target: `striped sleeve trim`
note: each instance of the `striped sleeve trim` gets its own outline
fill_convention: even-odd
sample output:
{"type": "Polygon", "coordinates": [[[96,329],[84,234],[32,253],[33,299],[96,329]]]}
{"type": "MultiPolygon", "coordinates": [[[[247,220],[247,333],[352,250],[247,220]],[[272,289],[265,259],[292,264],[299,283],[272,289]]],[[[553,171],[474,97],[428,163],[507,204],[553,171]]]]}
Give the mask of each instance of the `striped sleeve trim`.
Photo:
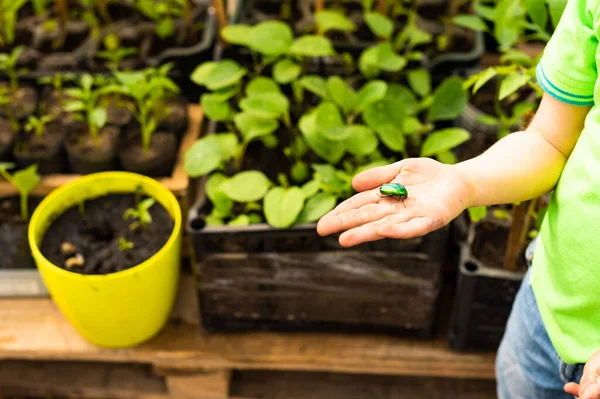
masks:
{"type": "Polygon", "coordinates": [[[561,89],[551,82],[547,77],[545,73],[541,61],[536,68],[536,73],[537,79],[543,90],[555,98],[570,105],[583,106],[589,106],[594,105],[594,95],[577,95],[561,89]]]}

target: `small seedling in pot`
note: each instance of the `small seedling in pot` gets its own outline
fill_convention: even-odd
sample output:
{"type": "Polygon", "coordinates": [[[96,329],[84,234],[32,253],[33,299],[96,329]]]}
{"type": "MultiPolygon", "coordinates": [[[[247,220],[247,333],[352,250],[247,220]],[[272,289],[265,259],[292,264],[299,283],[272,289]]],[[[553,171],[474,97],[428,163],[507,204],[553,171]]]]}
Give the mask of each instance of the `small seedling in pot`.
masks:
{"type": "Polygon", "coordinates": [[[0,47],[12,44],[15,38],[15,28],[18,16],[19,9],[27,3],[27,0],[5,0],[0,3],[0,47]]]}
{"type": "Polygon", "coordinates": [[[147,198],[147,199],[140,201],[135,209],[131,208],[126,210],[123,216],[124,221],[130,218],[136,219],[137,220],[130,225],[130,230],[134,230],[141,225],[143,228],[152,222],[152,218],[149,209],[155,204],[155,200],[152,198],[147,198]]]}
{"type": "Polygon", "coordinates": [[[118,70],[123,60],[130,56],[138,54],[138,50],[134,47],[122,47],[118,35],[114,34],[109,34],[104,38],[103,42],[105,49],[96,53],[98,57],[106,60],[107,66],[113,72],[118,70]]]}
{"type": "Polygon", "coordinates": [[[4,73],[9,79],[10,84],[10,88],[13,93],[18,90],[18,78],[26,72],[26,69],[17,69],[17,62],[19,57],[24,50],[24,47],[20,46],[13,49],[11,53],[0,53],[0,72],[4,73]]]}
{"type": "Polygon", "coordinates": [[[130,241],[123,237],[119,237],[118,241],[119,245],[119,251],[123,252],[128,250],[134,248],[134,243],[130,241]]]}
{"type": "Polygon", "coordinates": [[[167,76],[168,70],[171,65],[168,64],[157,69],[149,68],[142,71],[128,72],[115,72],[119,82],[125,89],[125,94],[131,97],[135,100],[136,106],[132,111],[140,126],[142,142],[142,146],[145,153],[149,153],[152,135],[157,129],[161,121],[166,115],[164,115],[164,101],[168,96],[178,94],[180,90],[178,86],[167,76]]]}
{"type": "Polygon", "coordinates": [[[21,215],[22,221],[29,221],[28,202],[29,195],[40,182],[40,176],[37,172],[37,164],[32,165],[22,170],[15,172],[12,176],[7,170],[12,169],[16,166],[11,163],[0,163],[0,175],[16,188],[20,194],[21,215]]]}
{"type": "Polygon", "coordinates": [[[65,93],[75,99],[65,104],[65,111],[75,113],[76,118],[87,123],[90,135],[96,144],[98,141],[98,132],[105,126],[107,118],[107,110],[100,100],[102,96],[114,93],[118,93],[122,91],[117,84],[109,84],[98,88],[94,88],[94,78],[89,74],[83,74],[79,80],[79,87],[65,90],[65,93]]]}
{"type": "Polygon", "coordinates": [[[36,136],[41,137],[45,129],[46,125],[54,119],[52,115],[47,115],[39,117],[33,115],[29,117],[27,122],[24,128],[27,132],[33,132],[36,136]]]}

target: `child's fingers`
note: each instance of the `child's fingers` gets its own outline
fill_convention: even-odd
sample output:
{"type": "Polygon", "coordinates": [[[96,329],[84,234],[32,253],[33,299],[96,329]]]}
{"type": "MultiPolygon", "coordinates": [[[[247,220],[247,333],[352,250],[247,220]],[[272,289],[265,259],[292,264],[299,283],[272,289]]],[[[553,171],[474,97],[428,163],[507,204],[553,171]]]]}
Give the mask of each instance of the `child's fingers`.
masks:
{"type": "Polygon", "coordinates": [[[369,191],[357,194],[344,201],[335,208],[320,219],[317,225],[317,232],[321,235],[327,235],[349,228],[345,227],[344,220],[347,220],[349,216],[347,215],[340,217],[340,215],[350,212],[355,212],[359,209],[371,204],[377,204],[382,199],[376,190],[369,191]]]}
{"type": "Polygon", "coordinates": [[[392,204],[384,202],[381,203],[365,205],[357,209],[352,209],[335,215],[328,216],[320,221],[318,227],[318,233],[322,235],[327,235],[339,232],[344,231],[376,221],[396,212],[398,208],[392,204]]]}
{"type": "Polygon", "coordinates": [[[408,239],[422,236],[439,228],[442,227],[442,223],[436,219],[431,217],[422,217],[412,218],[406,222],[402,220],[401,215],[395,215],[390,217],[386,218],[385,222],[380,223],[377,227],[376,233],[381,236],[386,238],[403,239],[408,239]]]}
{"type": "Polygon", "coordinates": [[[355,176],[352,183],[355,190],[360,192],[363,191],[373,189],[391,181],[400,173],[401,169],[402,161],[400,161],[392,164],[369,169],[355,176]]]}
{"type": "Polygon", "coordinates": [[[380,233],[380,226],[384,225],[388,226],[393,223],[396,224],[407,222],[413,217],[414,213],[412,210],[406,209],[402,209],[402,211],[393,215],[389,215],[381,219],[350,229],[339,236],[339,241],[341,246],[348,247],[367,242],[379,240],[386,237],[380,233]]]}
{"type": "Polygon", "coordinates": [[[569,394],[574,396],[578,396],[579,394],[579,384],[573,382],[566,384],[564,387],[565,392],[569,394]]]}

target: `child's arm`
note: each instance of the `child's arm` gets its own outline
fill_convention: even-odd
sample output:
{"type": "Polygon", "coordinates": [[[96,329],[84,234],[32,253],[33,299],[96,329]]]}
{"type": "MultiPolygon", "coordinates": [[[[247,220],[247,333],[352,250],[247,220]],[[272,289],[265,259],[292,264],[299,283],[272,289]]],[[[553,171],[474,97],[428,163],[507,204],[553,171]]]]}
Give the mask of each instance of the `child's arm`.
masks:
{"type": "Polygon", "coordinates": [[[536,115],[526,131],[509,134],[480,156],[455,165],[446,165],[427,158],[406,159],[393,164],[368,170],[356,176],[353,182],[354,188],[361,193],[347,200],[320,220],[317,229],[319,234],[326,235],[344,231],[339,240],[341,245],[349,246],[385,238],[399,238],[403,239],[421,236],[444,226],[466,209],[473,206],[515,202],[530,199],[544,194],[554,187],[581,132],[589,107],[570,105],[545,95],[536,115]],[[405,185],[409,197],[404,201],[405,207],[394,199],[379,197],[378,186],[391,181],[405,185]]]}

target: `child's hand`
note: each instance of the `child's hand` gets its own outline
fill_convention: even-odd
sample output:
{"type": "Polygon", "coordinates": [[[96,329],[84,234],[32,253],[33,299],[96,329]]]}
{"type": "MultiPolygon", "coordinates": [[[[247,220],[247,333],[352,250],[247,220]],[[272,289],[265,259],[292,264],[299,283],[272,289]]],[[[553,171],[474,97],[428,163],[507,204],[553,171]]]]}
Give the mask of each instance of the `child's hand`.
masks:
{"type": "Polygon", "coordinates": [[[579,398],[580,399],[600,399],[600,350],[593,355],[589,359],[585,366],[583,375],[579,384],[575,383],[567,383],[564,388],[566,392],[579,398]]]}
{"type": "Polygon", "coordinates": [[[356,176],[353,181],[353,186],[359,193],[344,202],[321,219],[317,227],[318,233],[323,236],[343,231],[339,239],[341,245],[345,247],[386,238],[406,239],[421,236],[446,225],[468,207],[474,196],[474,189],[467,180],[451,165],[447,165],[428,158],[404,159],[393,164],[368,170],[356,176]],[[380,198],[379,187],[385,183],[398,183],[404,185],[408,192],[408,196],[404,201],[404,205],[395,198],[380,198]]]}

